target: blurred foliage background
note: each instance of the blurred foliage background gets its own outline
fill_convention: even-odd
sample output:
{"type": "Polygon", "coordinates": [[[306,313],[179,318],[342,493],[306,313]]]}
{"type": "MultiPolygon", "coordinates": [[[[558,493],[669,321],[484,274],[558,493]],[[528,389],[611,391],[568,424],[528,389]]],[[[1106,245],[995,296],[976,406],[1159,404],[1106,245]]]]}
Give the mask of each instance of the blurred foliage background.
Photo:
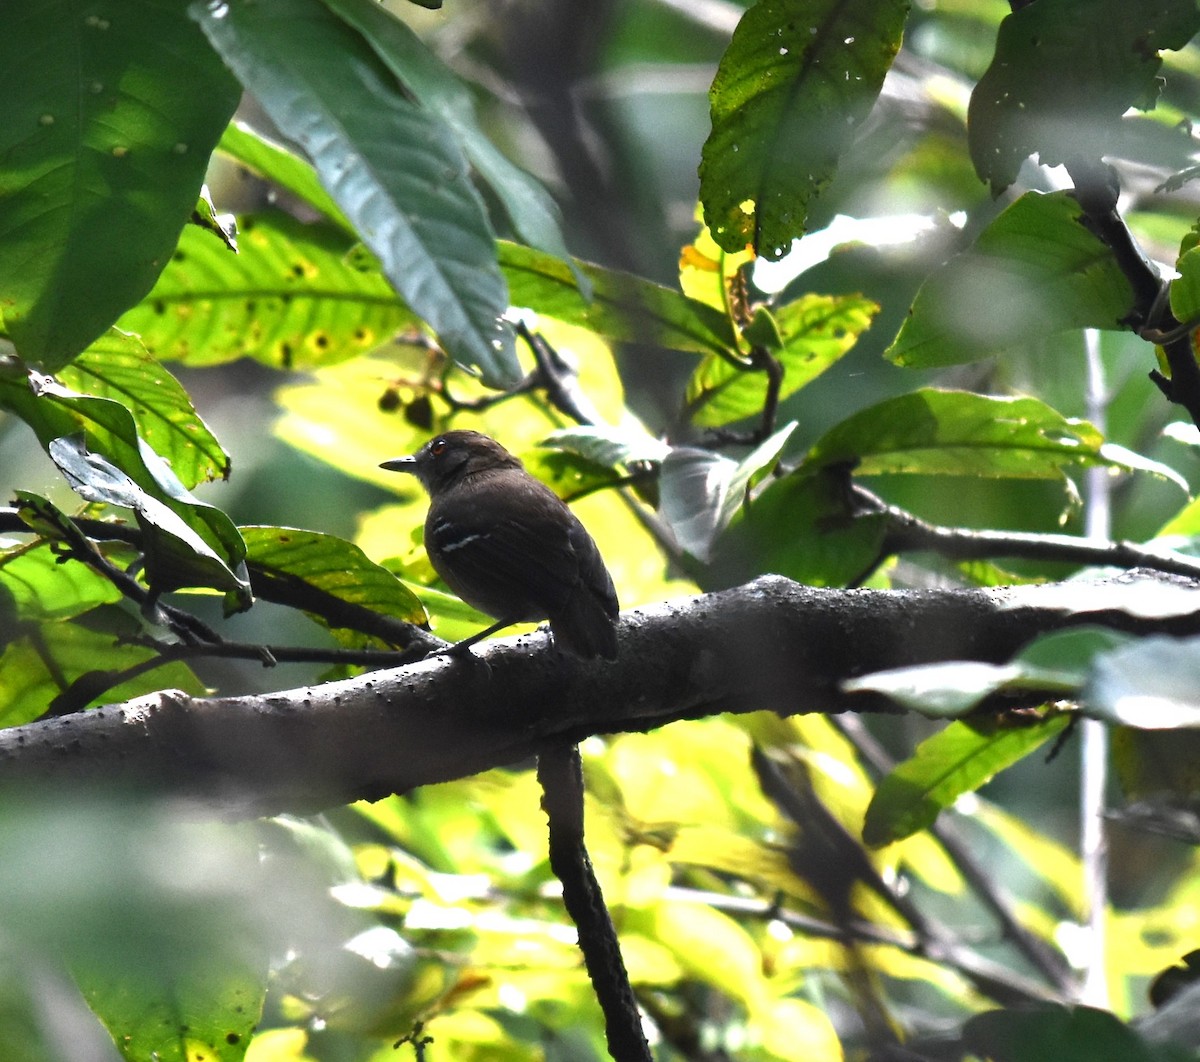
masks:
{"type": "MultiPolygon", "coordinates": [[[[414,32],[394,42],[405,93],[453,126],[477,174],[502,172],[487,143],[551,191],[575,276],[512,207],[512,175],[472,184],[500,240],[500,266],[524,321],[573,367],[599,425],[579,425],[538,390],[474,410],[504,361],[447,359],[387,260],[362,229],[362,196],[301,165],[305,107],[332,97],[328,128],[369,115],[338,80],[386,36],[366,4],[291,0],[260,25],[249,4],[138,4],[147,25],[131,29],[102,5],[30,0],[28,20],[1,46],[27,87],[1,90],[15,127],[60,128],[52,100],[108,92],[108,67],[39,65],[31,39],[55,53],[112,25],[142,47],[158,25],[169,62],[221,56],[249,92],[214,64],[198,92],[236,108],[204,173],[216,212],[237,216],[239,257],[192,224],[148,294],[114,296],[112,320],[167,366],[232,463],[184,484],[239,527],[304,528],[354,543],[366,558],[318,542],[321,563],[387,576],[390,615],[424,607],[439,637],[464,637],[484,620],[440,591],[419,542],[425,498],[376,467],[449,424],[493,433],[574,504],[600,544],[626,609],[779,572],[816,585],[974,585],[1067,578],[1076,560],[957,563],[927,555],[882,558],[878,525],[850,525],[825,472],[839,463],[887,503],[941,526],[1150,540],[1166,529],[1185,553],[1194,535],[1195,430],[1150,380],[1155,348],[1127,326],[1128,280],[1092,244],[1066,262],[1063,234],[1080,233],[1067,170],[1022,154],[987,173],[968,137],[968,110],[1014,12],[998,0],[922,0],[912,5],[759,0],[756,15],[793,31],[846,18],[873,34],[904,26],[899,53],[871,56],[883,89],[864,107],[793,72],[797,95],[849,132],[827,173],[810,174],[804,234],[785,256],[720,248],[702,222],[700,164],[720,99],[714,83],[744,11],[726,0],[620,0],[386,5],[414,32]],[[789,367],[777,416],[753,441],[766,388],[730,383],[729,358],[769,348],[789,367]],[[970,254],[1019,263],[1009,291],[970,254]],[[668,315],[688,341],[643,329],[650,310],[668,315]],[[752,506],[726,505],[730,483],[754,494],[752,506]],[[599,294],[591,304],[573,287],[583,274],[599,294]],[[904,353],[900,327],[926,330],[904,353]]],[[[1116,823],[1107,833],[1111,896],[1090,928],[1079,807],[1078,729],[1051,711],[1014,733],[906,714],[862,720],[744,715],[585,742],[589,844],[659,1059],[1037,1058],[1196,1057],[1124,1022],[1148,1014],[1147,984],[1195,947],[1195,840],[1116,823]],[[895,762],[922,764],[920,746],[947,784],[914,767],[933,811],[906,830],[889,819],[868,851],[859,840],[877,784],[895,762]],[[983,1011],[1039,1002],[1035,1027],[979,1025],[983,1011]],[[871,1054],[899,1039],[914,1055],[871,1054]]],[[[7,796],[0,820],[3,903],[0,1054],[9,1059],[444,1060],[603,1059],[603,1027],[549,871],[535,780],[521,766],[309,818],[199,828],[190,809],[135,808],[121,794],[65,794],[62,807],[29,807],[7,796]]],[[[1181,256],[1198,215],[1191,116],[1200,112],[1195,4],[1113,5],[1036,0],[1080,60],[1030,77],[1061,81],[1067,119],[1092,133],[1120,177],[1120,214],[1147,255],[1191,283],[1181,256]],[[1108,72],[1099,37],[1163,50],[1161,95],[1116,104],[1070,88],[1087,64],[1108,72]]],[[[101,581],[62,590],[65,571],[17,535],[4,539],[6,592],[0,716],[8,726],[31,721],[138,620],[101,581]]],[[[137,394],[116,388],[113,365],[156,366],[108,335],[64,347],[34,334],[49,291],[82,286],[89,274],[50,276],[35,297],[22,291],[28,260],[0,252],[6,328],[4,387],[39,367],[79,393],[125,399],[144,439],[137,394]]],[[[190,582],[185,607],[237,642],[319,646],[379,645],[268,602],[225,618],[219,591],[236,595],[237,551],[228,577],[190,582]]],[[[0,391],[0,490],[29,492],[68,514],[80,508],[34,412],[0,391]]],[[[211,659],[148,672],[96,702],[167,686],[266,693],[346,670],[211,659]]],[[[1185,748],[1175,800],[1191,808],[1190,733],[1118,735],[1113,803],[1146,795],[1146,779],[1185,748]]],[[[11,135],[0,171],[37,193],[22,135],[11,135]]],[[[42,215],[13,198],[2,233],[42,215]]],[[[265,531],[249,559],[283,565],[265,531]]],[[[70,231],[102,256],[113,235],[70,231]]],[[[102,434],[68,395],[94,452],[102,434]]],[[[115,204],[137,198],[119,175],[107,186],[115,204]]],[[[114,498],[81,494],[97,517],[114,498]]],[[[534,369],[532,350],[517,340],[521,371],[534,369]]]]}

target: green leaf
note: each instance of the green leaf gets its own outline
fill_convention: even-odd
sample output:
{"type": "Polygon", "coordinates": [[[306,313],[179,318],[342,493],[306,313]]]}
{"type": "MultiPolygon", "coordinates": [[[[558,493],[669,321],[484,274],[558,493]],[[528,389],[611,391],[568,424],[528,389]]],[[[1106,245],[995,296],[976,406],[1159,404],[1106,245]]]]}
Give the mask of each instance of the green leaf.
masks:
{"type": "Polygon", "coordinates": [[[66,364],[150,289],[196,202],[210,153],[239,100],[238,87],[176,0],[125,0],[121,4],[94,7],[71,0],[26,0],[0,36],[0,64],[7,85],[0,97],[0,278],[6,326],[23,357],[52,371],[66,364]]]}
{"type": "Polygon", "coordinates": [[[332,223],[357,240],[357,235],[352,224],[322,186],[316,172],[308,162],[267,138],[240,121],[233,121],[226,129],[217,146],[217,150],[227,155],[258,175],[302,200],[332,223]]]}
{"type": "MultiPolygon", "coordinates": [[[[852,348],[879,309],[878,304],[859,295],[833,296],[807,294],[775,311],[773,317],[782,346],[775,353],[783,368],[784,375],[779,397],[781,401],[805,386],[831,366],[852,348]]],[[[697,368],[688,383],[686,398],[689,408],[694,408],[693,422],[704,427],[719,426],[761,413],[767,390],[767,381],[764,372],[740,370],[718,355],[708,355],[697,368]]]]}
{"type": "Polygon", "coordinates": [[[997,773],[1016,762],[1058,734],[1069,724],[1069,714],[1050,714],[1029,725],[1014,725],[1008,722],[983,722],[973,725],[955,721],[918,745],[913,756],[895,767],[879,784],[866,812],[862,836],[866,844],[876,848],[903,839],[931,825],[941,811],[951,806],[960,795],[977,790],[997,773]]]}
{"type": "Polygon", "coordinates": [[[1065,192],[1046,194],[1028,191],[989,224],[970,247],[934,272],[921,286],[908,317],[886,355],[896,364],[919,369],[971,362],[1025,342],[1044,339],[1047,335],[1070,329],[1091,328],[1120,330],[1133,302],[1132,291],[1109,248],[1082,225],[1079,203],[1065,192]]]}
{"type": "Polygon", "coordinates": [[[976,1015],[967,1021],[963,1029],[963,1044],[968,1051],[995,1062],[1109,1062],[1119,1059],[1123,1062],[1183,1062],[1194,1057],[1190,1051],[1169,1043],[1149,1044],[1110,1012],[1090,1007],[1053,1004],[1033,1004],[1016,1009],[992,1011],[976,1015]]]}
{"type": "Polygon", "coordinates": [[[1026,4],[1005,18],[999,29],[994,60],[973,91],[968,118],[969,147],[977,171],[997,195],[1015,181],[1021,162],[1036,153],[1044,165],[1058,165],[1076,157],[1094,161],[1111,152],[1116,126],[1129,107],[1152,109],[1161,86],[1156,76],[1161,66],[1160,49],[1182,49],[1200,28],[1200,18],[1194,0],[1159,0],[1145,4],[1131,4],[1124,0],[1056,0],[1052,3],[1026,4]]]}
{"type": "Polygon", "coordinates": [[[477,123],[474,101],[466,85],[433,54],[410,28],[374,0],[326,0],[327,5],[348,23],[361,32],[384,63],[421,104],[444,120],[457,136],[465,154],[503,206],[517,234],[526,243],[567,262],[585,298],[591,297],[586,277],[570,258],[561,231],[561,215],[553,199],[533,177],[516,166],[494,145],[477,123]]]}
{"type": "Polygon", "coordinates": [[[219,965],[207,956],[197,955],[194,965],[165,980],[156,972],[134,968],[114,969],[111,964],[75,964],[73,972],[88,1004],[109,1030],[122,1058],[129,1062],[199,1062],[242,1062],[261,1014],[266,988],[266,969],[219,965]]]}
{"type": "Polygon", "coordinates": [[[147,578],[152,588],[159,591],[172,590],[187,586],[207,586],[242,594],[248,593],[248,583],[233,572],[225,560],[206,540],[200,529],[189,522],[184,515],[138,485],[122,470],[100,455],[90,452],[81,434],[52,440],[46,451],[74,491],[89,502],[128,508],[135,512],[139,525],[145,533],[143,548],[147,578]]]}
{"type": "Polygon", "coordinates": [[[908,6],[907,0],[758,0],[740,20],[709,91],[713,130],[704,145],[700,173],[704,218],[718,244],[728,252],[740,251],[749,243],[761,258],[779,259],[803,232],[809,201],[829,180],[839,159],[873,105],[900,42],[908,6]]]}
{"type": "MultiPolygon", "coordinates": [[[[86,622],[48,622],[37,625],[36,632],[7,643],[0,657],[0,727],[18,726],[44,716],[56,697],[75,681],[99,671],[117,672],[152,659],[157,651],[126,640],[142,633],[136,620],[121,609],[106,607],[89,614],[86,622]]],[[[139,695],[167,688],[180,688],[195,696],[202,696],[208,691],[186,664],[177,661],[152,669],[121,683],[102,682],[93,703],[117,703],[139,695]]]]}
{"type": "Polygon", "coordinates": [[[508,281],[512,306],[530,308],[540,314],[589,329],[608,339],[627,340],[688,352],[705,354],[723,350],[737,350],[737,339],[727,316],[710,306],[635,275],[582,262],[576,263],[591,285],[592,297],[588,300],[580,292],[569,267],[560,259],[525,246],[499,241],[499,261],[508,281]]]}
{"type": "Polygon", "coordinates": [[[18,618],[39,620],[70,618],[103,604],[110,604],[120,600],[121,594],[111,582],[82,563],[60,563],[60,557],[47,542],[35,542],[3,551],[0,555],[0,586],[9,596],[15,606],[18,618]]]}
{"type": "Polygon", "coordinates": [[[218,478],[227,479],[231,468],[230,458],[196,411],[187,392],[167,370],[148,354],[137,339],[113,329],[92,344],[57,375],[61,382],[79,392],[120,402],[131,413],[139,437],[168,462],[175,475],[187,488],[218,478]]]}
{"type": "Polygon", "coordinates": [[[470,181],[466,162],[451,130],[438,117],[409,100],[365,39],[316,0],[274,0],[269,4],[232,0],[215,8],[194,1],[188,9],[218,51],[284,134],[296,140],[308,153],[324,185],[377,256],[396,291],[435,330],[448,353],[459,363],[479,368],[487,381],[499,387],[520,378],[510,329],[499,321],[508,304],[504,281],[496,265],[493,239],[483,202],[470,181]]]}
{"type": "Polygon", "coordinates": [[[119,320],[119,327],[138,334],[153,355],[199,367],[218,364],[248,356],[275,368],[308,369],[345,360],[381,345],[402,329],[416,327],[418,322],[376,267],[360,268],[348,259],[357,242],[331,224],[304,225],[282,212],[272,211],[240,218],[241,254],[231,256],[214,238],[189,227],[151,294],[119,320]]]}
{"type": "Polygon", "coordinates": [[[1180,276],[1171,281],[1169,290],[1171,310],[1177,320],[1184,323],[1195,322],[1200,315],[1200,224],[1194,225],[1183,238],[1175,268],[1180,276]]]}
{"type": "Polygon", "coordinates": [[[777,463],[780,453],[797,425],[793,421],[776,432],[739,463],[709,451],[686,447],[674,448],[662,462],[659,484],[661,514],[673,532],[680,546],[700,560],[709,561],[714,542],[741,506],[747,503],[750,489],[758,478],[777,463]]]}
{"type": "Polygon", "coordinates": [[[1200,638],[1175,639],[1164,636],[1151,636],[1098,656],[1082,695],[1086,714],[1105,721],[1142,729],[1168,729],[1200,726],[1200,638]]]}
{"type": "Polygon", "coordinates": [[[713,575],[716,580],[707,586],[734,586],[763,573],[775,573],[811,586],[843,586],[856,580],[880,560],[887,527],[885,518],[875,515],[851,515],[848,511],[844,478],[836,475],[798,475],[794,473],[770,485],[736,516],[714,550],[713,575]]]}
{"type": "Polygon", "coordinates": [[[232,521],[219,509],[194,499],[164,460],[140,438],[134,417],[124,405],[111,399],[79,394],[52,378],[31,371],[25,376],[0,376],[0,408],[6,408],[24,420],[33,430],[48,454],[53,443],[75,436],[76,442],[62,445],[59,456],[80,471],[76,482],[85,483],[94,473],[103,480],[111,477],[98,466],[107,462],[121,471],[144,495],[175,513],[220,561],[216,562],[202,552],[176,551],[180,539],[148,541],[147,566],[154,565],[158,588],[171,589],[184,585],[213,585],[245,595],[249,589],[239,572],[245,549],[232,521]],[[216,582],[180,583],[178,578],[202,577],[216,582]]]}
{"type": "Polygon", "coordinates": [[[966,392],[923,389],[881,402],[846,419],[820,438],[803,460],[802,471],[836,465],[853,465],[856,474],[869,475],[907,473],[1041,479],[1060,478],[1065,468],[1081,466],[1125,467],[1104,455],[1101,436],[1088,422],[1066,418],[1034,398],[997,398],[966,392]]]}
{"type": "Polygon", "coordinates": [[[336,536],[301,530],[263,526],[239,527],[247,546],[247,563],[256,568],[256,576],[302,583],[314,593],[328,596],[418,625],[425,625],[427,617],[419,599],[403,582],[386,569],[370,560],[359,547],[336,536]]]}

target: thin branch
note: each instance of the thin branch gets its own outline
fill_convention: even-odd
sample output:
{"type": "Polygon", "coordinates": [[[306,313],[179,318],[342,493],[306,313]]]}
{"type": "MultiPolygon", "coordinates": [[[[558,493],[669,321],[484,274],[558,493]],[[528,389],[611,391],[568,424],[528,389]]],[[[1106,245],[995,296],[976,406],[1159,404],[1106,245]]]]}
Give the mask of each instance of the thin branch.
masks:
{"type": "Polygon", "coordinates": [[[608,1048],[614,1062],[653,1062],[642,1027],[640,1014],[621,954],[617,936],[584,843],[584,787],[581,759],[577,745],[555,743],[544,748],[537,759],[537,777],[542,789],[542,805],[549,823],[549,857],[551,868],[562,884],[564,904],[578,931],[579,944],[592,985],[604,1015],[608,1048]]]}
{"type": "Polygon", "coordinates": [[[888,556],[903,553],[930,551],[951,560],[980,560],[1004,557],[1128,569],[1143,568],[1190,578],[1200,578],[1200,560],[1173,551],[1152,549],[1124,541],[1099,541],[1061,534],[992,531],[948,527],[927,522],[904,510],[886,503],[860,486],[854,485],[854,500],[862,505],[862,512],[886,515],[888,524],[879,556],[872,568],[888,556]]]}
{"type": "MultiPolygon", "coordinates": [[[[1077,997],[1078,984],[1069,966],[1059,951],[1030,931],[1019,921],[1007,897],[1000,891],[994,874],[980,864],[950,819],[942,815],[929,827],[929,831],[977,895],[997,919],[1003,935],[1065,999],[1077,997]]],[[[880,776],[886,775],[895,766],[895,762],[858,717],[846,715],[832,718],[831,722],[851,743],[862,758],[880,776]]]]}

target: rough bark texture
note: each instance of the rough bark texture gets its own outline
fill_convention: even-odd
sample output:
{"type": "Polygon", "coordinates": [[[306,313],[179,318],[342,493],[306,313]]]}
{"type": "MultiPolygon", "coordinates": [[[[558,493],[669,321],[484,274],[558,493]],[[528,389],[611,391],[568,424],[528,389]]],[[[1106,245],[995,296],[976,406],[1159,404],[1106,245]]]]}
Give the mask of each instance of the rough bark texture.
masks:
{"type": "MultiPolygon", "coordinates": [[[[625,613],[621,620],[619,660],[583,662],[555,650],[543,632],[490,643],[475,661],[438,658],[349,680],[257,697],[193,698],[172,691],[0,732],[0,785],[45,783],[60,790],[74,785],[123,784],[158,793],[214,801],[230,816],[313,810],[369,799],[530,759],[549,742],[575,742],[591,734],[652,729],[676,720],[765,709],[783,713],[896,710],[876,695],[847,695],[838,686],[847,678],[889,668],[941,660],[1005,661],[1038,634],[1088,623],[1142,633],[1200,633],[1200,588],[1184,580],[1134,573],[1115,580],[987,590],[852,591],[806,588],[779,577],[765,577],[735,589],[625,613]]],[[[985,705],[987,711],[1019,704],[1011,700],[985,705]]],[[[1035,690],[1021,703],[1039,703],[1035,690]]]]}

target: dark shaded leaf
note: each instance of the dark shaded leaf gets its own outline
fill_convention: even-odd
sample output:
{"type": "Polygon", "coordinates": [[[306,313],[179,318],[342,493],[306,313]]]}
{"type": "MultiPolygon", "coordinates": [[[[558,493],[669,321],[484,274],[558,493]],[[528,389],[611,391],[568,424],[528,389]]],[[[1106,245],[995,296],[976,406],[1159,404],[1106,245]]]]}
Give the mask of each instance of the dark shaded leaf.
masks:
{"type": "Polygon", "coordinates": [[[1116,125],[1129,107],[1153,108],[1159,91],[1160,49],[1182,49],[1200,28],[1200,15],[1193,0],[1147,0],[1133,5],[1124,0],[1057,0],[1023,5],[1001,22],[994,60],[976,86],[971,99],[968,124],[970,152],[977,171],[997,195],[1014,181],[1022,161],[1036,153],[1044,165],[1057,165],[1076,157],[1094,161],[1111,152],[1116,125]]]}
{"type": "Polygon", "coordinates": [[[1012,347],[1070,329],[1093,328],[1119,330],[1133,303],[1133,294],[1110,249],[1081,224],[1082,211],[1077,201],[1063,191],[1049,194],[1027,192],[999,215],[976,239],[973,245],[938,269],[924,282],[900,331],[885,355],[897,364],[917,368],[938,367],[977,360],[1012,347]]]}
{"type": "Polygon", "coordinates": [[[828,182],[841,155],[872,106],[899,46],[908,6],[907,0],[760,0],[742,16],[709,91],[713,129],[704,146],[700,174],[705,221],[718,245],[733,253],[751,244],[759,257],[779,259],[803,233],[809,200],[828,182]]]}
{"type": "Polygon", "coordinates": [[[119,4],[92,7],[67,0],[27,0],[0,33],[0,64],[7,88],[0,96],[0,169],[4,174],[4,194],[0,196],[0,286],[5,296],[4,318],[13,340],[25,358],[52,372],[70,361],[150,289],[195,204],[210,153],[239,100],[238,86],[176,0],[124,0],[119,4]]]}
{"type": "Polygon", "coordinates": [[[316,0],[274,0],[269,4],[232,0],[213,6],[195,1],[188,9],[215,47],[281,130],[304,147],[326,188],[379,259],[394,288],[435,331],[450,355],[466,366],[478,368],[490,383],[500,387],[519,378],[511,330],[498,320],[508,306],[505,285],[496,265],[493,239],[483,203],[469,179],[466,162],[451,130],[434,114],[411,102],[365,39],[316,0]]]}

